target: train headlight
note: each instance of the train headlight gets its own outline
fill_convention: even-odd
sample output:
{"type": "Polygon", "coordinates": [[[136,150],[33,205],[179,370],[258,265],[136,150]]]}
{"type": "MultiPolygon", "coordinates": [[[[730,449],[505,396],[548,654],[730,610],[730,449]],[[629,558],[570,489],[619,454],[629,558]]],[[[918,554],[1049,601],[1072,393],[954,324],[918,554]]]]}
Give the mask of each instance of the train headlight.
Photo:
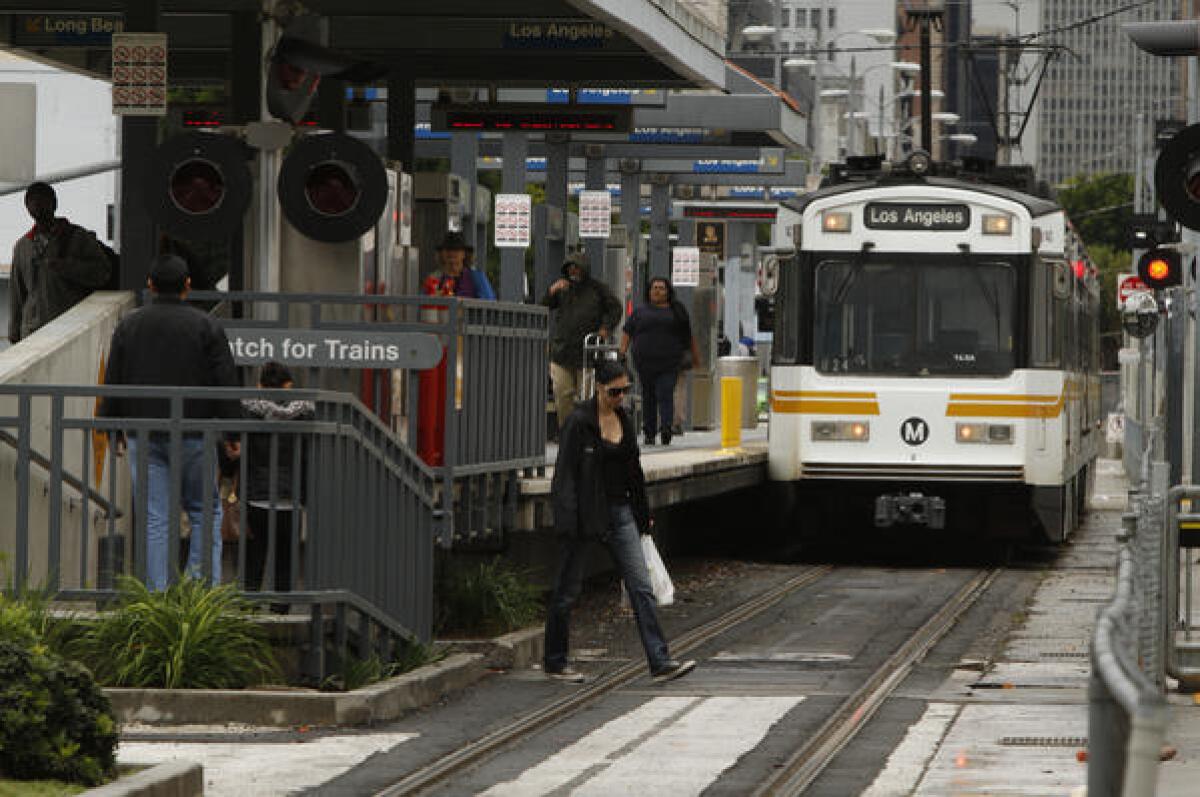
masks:
{"type": "Polygon", "coordinates": [[[822,232],[851,233],[851,213],[843,211],[826,211],[822,213],[822,232]]]}
{"type": "Polygon", "coordinates": [[[864,442],[869,441],[870,431],[869,423],[865,421],[813,421],[811,427],[811,436],[813,441],[841,441],[864,442]]]}
{"type": "Polygon", "coordinates": [[[957,423],[956,428],[956,440],[960,443],[1011,444],[1013,440],[1013,427],[1008,424],[966,423],[957,423]]]}
{"type": "Polygon", "coordinates": [[[986,235],[1012,235],[1012,217],[1007,214],[984,214],[982,217],[982,233],[986,235]]]}

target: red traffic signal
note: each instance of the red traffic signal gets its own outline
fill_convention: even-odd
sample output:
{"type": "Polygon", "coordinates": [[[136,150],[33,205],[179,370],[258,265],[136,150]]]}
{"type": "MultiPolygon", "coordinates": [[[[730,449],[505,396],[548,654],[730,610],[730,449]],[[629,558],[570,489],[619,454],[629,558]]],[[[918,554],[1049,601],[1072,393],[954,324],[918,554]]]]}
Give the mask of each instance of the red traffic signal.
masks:
{"type": "Polygon", "coordinates": [[[1138,263],[1138,277],[1148,286],[1153,289],[1164,289],[1182,284],[1182,259],[1180,254],[1177,250],[1159,247],[1151,250],[1141,256],[1138,263]]]}

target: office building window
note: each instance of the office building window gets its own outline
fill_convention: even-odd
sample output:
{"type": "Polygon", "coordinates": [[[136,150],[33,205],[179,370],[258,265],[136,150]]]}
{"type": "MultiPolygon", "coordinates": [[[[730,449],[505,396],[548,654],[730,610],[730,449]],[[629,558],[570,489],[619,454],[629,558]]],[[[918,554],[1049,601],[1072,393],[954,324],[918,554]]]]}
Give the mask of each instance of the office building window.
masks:
{"type": "Polygon", "coordinates": [[[784,28],[791,28],[791,9],[784,8],[781,12],[781,26],[784,28]]]}
{"type": "Polygon", "coordinates": [[[820,31],[821,23],[819,9],[813,9],[810,14],[810,25],[812,29],[820,31]]]}
{"type": "Polygon", "coordinates": [[[828,8],[828,29],[832,31],[836,28],[836,9],[832,8],[828,8]]]}

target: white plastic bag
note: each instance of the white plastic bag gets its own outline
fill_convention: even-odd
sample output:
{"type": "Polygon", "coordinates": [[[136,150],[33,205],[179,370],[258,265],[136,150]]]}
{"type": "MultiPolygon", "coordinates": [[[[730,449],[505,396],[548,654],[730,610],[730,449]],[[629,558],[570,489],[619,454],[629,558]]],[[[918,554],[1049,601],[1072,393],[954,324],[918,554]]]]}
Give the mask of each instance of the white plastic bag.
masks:
{"type": "MultiPolygon", "coordinates": [[[[674,585],[654,543],[652,536],[648,534],[640,535],[643,549],[643,556],[647,567],[650,583],[658,605],[663,606],[674,604],[674,585]]],[[[621,588],[621,606],[626,609],[630,608],[629,600],[623,582],[621,588]]]]}

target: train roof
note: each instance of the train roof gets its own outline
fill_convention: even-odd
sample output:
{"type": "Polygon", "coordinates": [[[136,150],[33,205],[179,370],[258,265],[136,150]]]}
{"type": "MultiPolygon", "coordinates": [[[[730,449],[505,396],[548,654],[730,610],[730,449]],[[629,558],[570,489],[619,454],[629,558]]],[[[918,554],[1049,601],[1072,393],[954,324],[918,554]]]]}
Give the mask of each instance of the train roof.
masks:
{"type": "Polygon", "coordinates": [[[1038,217],[1061,210],[1061,206],[1053,201],[994,184],[951,178],[902,176],[891,175],[869,180],[845,182],[819,189],[784,201],[784,206],[800,214],[813,202],[844,194],[850,194],[864,190],[904,186],[925,185],[940,188],[950,188],[976,192],[1012,201],[1026,208],[1032,217],[1038,217]]]}

